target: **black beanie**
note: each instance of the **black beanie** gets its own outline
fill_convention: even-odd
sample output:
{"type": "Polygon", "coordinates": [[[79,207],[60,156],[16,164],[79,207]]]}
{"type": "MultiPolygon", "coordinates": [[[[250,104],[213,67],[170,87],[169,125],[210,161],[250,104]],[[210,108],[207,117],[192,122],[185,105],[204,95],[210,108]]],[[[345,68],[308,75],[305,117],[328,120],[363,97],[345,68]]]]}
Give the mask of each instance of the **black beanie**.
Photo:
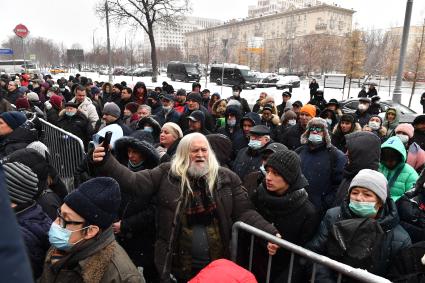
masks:
{"type": "Polygon", "coordinates": [[[109,177],[97,177],[99,178],[94,178],[82,184],[74,191],[65,197],[64,202],[66,204],[90,224],[96,225],[103,229],[110,227],[114,221],[116,221],[118,217],[118,212],[121,200],[119,184],[113,179],[109,177]]]}
{"type": "Polygon", "coordinates": [[[38,179],[36,174],[27,166],[21,163],[17,162],[12,162],[6,163],[3,166],[5,174],[6,185],[11,202],[18,205],[28,203],[35,199],[39,195],[38,184],[38,179]]]}
{"type": "Polygon", "coordinates": [[[277,151],[268,157],[265,167],[271,167],[281,176],[282,176],[289,185],[293,185],[299,178],[301,174],[300,159],[298,155],[293,151],[289,150],[277,151]]]}
{"type": "Polygon", "coordinates": [[[188,101],[192,100],[199,103],[200,105],[202,102],[202,98],[200,94],[198,93],[191,93],[187,96],[186,101],[188,101]]]}

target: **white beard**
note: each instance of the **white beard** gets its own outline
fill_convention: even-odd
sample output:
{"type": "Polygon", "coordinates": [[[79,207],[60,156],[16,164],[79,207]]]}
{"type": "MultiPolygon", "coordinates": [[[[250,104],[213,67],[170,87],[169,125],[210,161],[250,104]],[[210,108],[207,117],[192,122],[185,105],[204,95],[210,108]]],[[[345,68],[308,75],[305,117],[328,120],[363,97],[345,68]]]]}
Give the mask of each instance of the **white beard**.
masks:
{"type": "Polygon", "coordinates": [[[206,161],[202,163],[192,162],[191,163],[189,167],[187,172],[190,177],[197,178],[201,177],[207,174],[209,170],[209,167],[207,161],[206,161]]]}

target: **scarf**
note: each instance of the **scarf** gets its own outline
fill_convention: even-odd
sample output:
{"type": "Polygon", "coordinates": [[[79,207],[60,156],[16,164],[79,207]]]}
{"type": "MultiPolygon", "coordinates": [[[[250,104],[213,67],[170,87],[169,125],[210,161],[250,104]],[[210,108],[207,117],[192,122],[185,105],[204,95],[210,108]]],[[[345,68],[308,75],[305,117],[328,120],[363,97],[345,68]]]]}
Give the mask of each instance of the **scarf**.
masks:
{"type": "Polygon", "coordinates": [[[207,182],[204,177],[191,181],[191,185],[193,193],[189,197],[186,213],[187,218],[189,227],[195,224],[201,224],[207,226],[211,224],[216,212],[216,204],[213,197],[208,188],[207,182]]]}

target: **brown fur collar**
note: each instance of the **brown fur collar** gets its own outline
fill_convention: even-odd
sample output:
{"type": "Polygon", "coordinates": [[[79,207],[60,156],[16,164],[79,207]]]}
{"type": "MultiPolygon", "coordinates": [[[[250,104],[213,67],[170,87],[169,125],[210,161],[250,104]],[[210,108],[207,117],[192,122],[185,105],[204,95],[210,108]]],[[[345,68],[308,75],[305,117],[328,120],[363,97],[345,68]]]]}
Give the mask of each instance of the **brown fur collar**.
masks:
{"type": "MultiPolygon", "coordinates": [[[[77,269],[76,272],[79,272],[85,283],[99,283],[102,279],[110,264],[116,248],[116,242],[113,242],[101,250],[86,259],[79,262],[80,270],[77,269]]],[[[55,248],[51,248],[48,252],[46,259],[46,264],[51,265],[50,260],[55,248]]],[[[57,277],[60,278],[61,274],[57,277]]]]}

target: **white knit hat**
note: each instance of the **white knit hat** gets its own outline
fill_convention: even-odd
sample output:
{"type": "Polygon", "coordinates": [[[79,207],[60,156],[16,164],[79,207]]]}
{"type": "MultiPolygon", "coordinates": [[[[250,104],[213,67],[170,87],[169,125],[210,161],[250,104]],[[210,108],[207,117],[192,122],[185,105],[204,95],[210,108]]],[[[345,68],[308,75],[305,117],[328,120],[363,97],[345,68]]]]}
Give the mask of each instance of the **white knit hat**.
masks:
{"type": "Polygon", "coordinates": [[[388,195],[387,180],[385,176],[381,173],[377,171],[369,169],[361,169],[358,173],[353,179],[351,183],[349,188],[349,192],[351,192],[351,189],[355,187],[361,187],[369,190],[373,192],[381,199],[384,204],[386,200],[388,195]]]}

